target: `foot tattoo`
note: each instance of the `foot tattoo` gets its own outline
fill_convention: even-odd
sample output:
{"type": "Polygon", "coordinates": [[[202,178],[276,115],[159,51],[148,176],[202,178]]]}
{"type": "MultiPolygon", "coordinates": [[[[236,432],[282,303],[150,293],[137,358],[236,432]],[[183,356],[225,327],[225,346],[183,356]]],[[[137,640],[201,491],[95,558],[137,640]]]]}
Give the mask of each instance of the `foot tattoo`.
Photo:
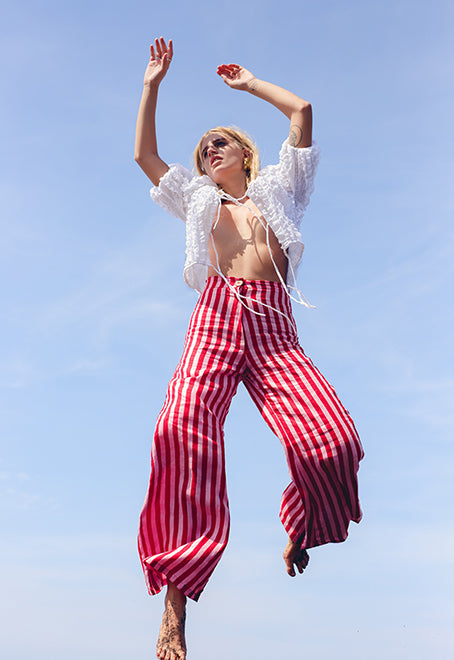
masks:
{"type": "MultiPolygon", "coordinates": [[[[186,660],[187,651],[185,637],[186,603],[186,597],[170,583],[165,602],[165,609],[162,620],[157,647],[157,658],[160,660],[186,660]]],[[[302,548],[300,543],[296,543],[289,539],[283,554],[284,561],[286,565],[287,573],[292,577],[296,575],[295,566],[299,573],[303,573],[309,562],[309,556],[306,550],[302,548]]]]}
{"type": "Polygon", "coordinates": [[[165,608],[162,620],[157,647],[157,657],[160,660],[186,660],[185,626],[185,619],[186,617],[185,606],[170,599],[166,599],[165,608]]]}

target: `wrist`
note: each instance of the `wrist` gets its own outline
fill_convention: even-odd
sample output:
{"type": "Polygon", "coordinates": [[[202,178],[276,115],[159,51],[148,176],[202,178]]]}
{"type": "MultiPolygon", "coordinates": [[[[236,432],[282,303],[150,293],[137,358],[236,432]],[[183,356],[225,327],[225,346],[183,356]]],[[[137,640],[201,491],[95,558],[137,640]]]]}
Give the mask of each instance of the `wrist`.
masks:
{"type": "Polygon", "coordinates": [[[161,81],[146,81],[148,82],[144,82],[144,92],[157,93],[159,86],[161,81]]]}
{"type": "Polygon", "coordinates": [[[255,77],[253,77],[246,85],[246,91],[253,94],[256,92],[258,86],[260,81],[255,77]]]}

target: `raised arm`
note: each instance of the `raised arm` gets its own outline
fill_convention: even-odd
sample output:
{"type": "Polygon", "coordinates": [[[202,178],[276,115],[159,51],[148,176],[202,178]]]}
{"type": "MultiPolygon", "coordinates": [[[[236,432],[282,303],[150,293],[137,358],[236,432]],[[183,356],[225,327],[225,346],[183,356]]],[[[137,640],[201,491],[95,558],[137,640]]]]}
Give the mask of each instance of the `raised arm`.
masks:
{"type": "Polygon", "coordinates": [[[145,72],[143,92],[139,108],[136,127],[135,153],[134,158],[154,185],[158,185],[160,179],[170,167],[158,156],[155,119],[157,100],[159,86],[167,72],[172,58],[173,50],[172,39],[167,46],[163,37],[155,40],[155,45],[150,45],[150,58],[145,72]]]}
{"type": "Polygon", "coordinates": [[[228,86],[234,89],[246,91],[272,104],[290,119],[289,143],[295,147],[309,147],[312,143],[312,111],[311,104],[291,92],[271,83],[258,79],[248,70],[236,64],[225,64],[218,67],[217,72],[228,86]]]}

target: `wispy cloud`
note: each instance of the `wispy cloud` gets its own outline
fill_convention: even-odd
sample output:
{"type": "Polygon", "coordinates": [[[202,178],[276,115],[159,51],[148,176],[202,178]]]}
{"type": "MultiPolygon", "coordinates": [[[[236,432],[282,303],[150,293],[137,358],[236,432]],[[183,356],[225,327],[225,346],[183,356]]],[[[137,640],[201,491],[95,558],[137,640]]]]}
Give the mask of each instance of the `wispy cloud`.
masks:
{"type": "Polygon", "coordinates": [[[83,358],[78,360],[72,365],[68,367],[66,373],[73,374],[90,372],[94,372],[105,369],[110,363],[110,361],[106,359],[97,359],[83,358]]]}
{"type": "Polygon", "coordinates": [[[57,501],[53,498],[45,496],[34,488],[33,480],[31,476],[24,472],[16,472],[12,470],[2,470],[0,473],[0,511],[6,511],[10,513],[19,510],[25,511],[50,510],[55,510],[57,507],[57,501]]]}
{"type": "Polygon", "coordinates": [[[141,237],[140,242],[123,248],[120,252],[106,256],[103,260],[93,265],[89,276],[84,284],[61,299],[47,306],[40,314],[38,325],[41,332],[51,333],[75,326],[90,325],[102,334],[107,334],[116,328],[141,320],[146,320],[152,324],[162,325],[173,321],[181,316],[181,312],[175,301],[160,295],[161,287],[157,286],[160,277],[159,272],[160,264],[157,259],[150,261],[150,244],[146,238],[141,237]]]}
{"type": "Polygon", "coordinates": [[[23,356],[15,358],[7,358],[3,360],[1,367],[0,388],[15,390],[25,387],[35,379],[36,372],[31,362],[26,360],[23,356]]]}

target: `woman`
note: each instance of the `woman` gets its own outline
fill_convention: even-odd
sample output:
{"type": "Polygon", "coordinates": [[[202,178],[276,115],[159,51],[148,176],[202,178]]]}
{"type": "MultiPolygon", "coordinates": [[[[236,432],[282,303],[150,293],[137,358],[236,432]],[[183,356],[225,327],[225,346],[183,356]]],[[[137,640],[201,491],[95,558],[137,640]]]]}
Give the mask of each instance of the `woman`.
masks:
{"type": "Polygon", "coordinates": [[[194,177],[181,165],[168,166],[158,155],[155,126],[157,91],[172,61],[173,45],[156,38],[145,74],[143,94],[138,115],[135,158],[155,186],[150,193],[153,199],[187,224],[187,256],[184,274],[186,282],[200,293],[187,333],[183,355],[169,386],[154,436],[150,485],[141,516],[139,550],[150,594],[158,592],[167,584],[165,607],[156,654],[162,660],[185,660],[186,652],[184,633],[186,597],[197,600],[227,545],[229,518],[224,468],[223,423],[239,382],[243,382],[260,411],[283,445],[292,481],[283,494],[280,517],[289,538],[283,554],[287,572],[291,577],[307,568],[307,548],[346,539],[349,521],[360,522],[356,475],[363,452],[353,422],[333,390],[299,346],[289,298],[306,304],[296,285],[295,272],[303,250],[299,226],[312,191],[320,151],[312,143],[312,110],[310,104],[292,93],[255,77],[239,64],[220,65],[216,71],[230,88],[246,91],[274,105],[290,119],[290,132],[281,149],[279,164],[259,170],[258,153],[252,141],[239,130],[223,127],[208,130],[196,147],[195,160],[199,176],[194,177]]]}

